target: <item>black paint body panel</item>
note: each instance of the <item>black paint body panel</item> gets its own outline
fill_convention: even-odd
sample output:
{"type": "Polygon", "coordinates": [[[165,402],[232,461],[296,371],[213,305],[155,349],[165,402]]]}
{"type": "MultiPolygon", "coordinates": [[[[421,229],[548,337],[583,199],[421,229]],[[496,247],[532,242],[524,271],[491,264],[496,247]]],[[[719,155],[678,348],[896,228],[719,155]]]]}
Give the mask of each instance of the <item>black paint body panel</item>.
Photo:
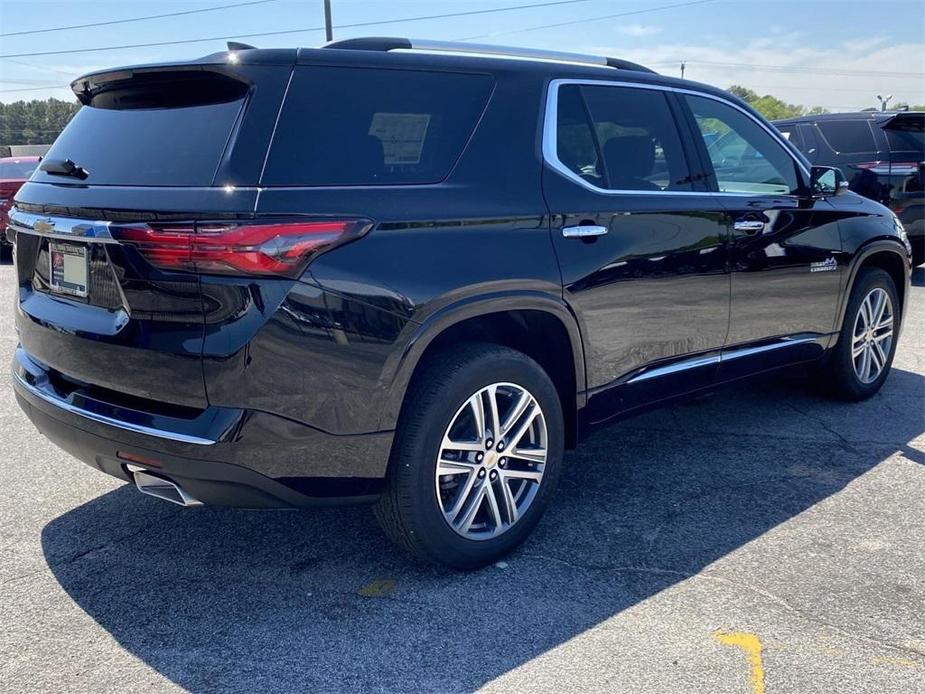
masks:
{"type": "Polygon", "coordinates": [[[25,184],[15,199],[18,209],[39,214],[98,220],[203,220],[296,214],[369,218],[376,223],[368,235],[317,256],[299,279],[156,273],[121,246],[106,252],[133,314],[127,328],[106,332],[104,323],[116,313],[124,298],[97,296],[88,304],[40,292],[41,239],[17,240],[20,301],[16,319],[22,348],[50,378],[67,382],[75,395],[92,394],[114,417],[128,406],[155,426],[214,412],[237,412],[235,423],[212,447],[169,442],[63,414],[17,385],[19,403],[45,433],[83,461],[125,479],[116,449],[164,459],[164,468],[216,503],[239,505],[301,505],[315,498],[372,496],[380,489],[406,389],[429,344],[459,322],[506,311],[540,311],[558,320],[569,343],[560,360],[570,365],[574,393],[566,393],[562,404],[577,415],[580,437],[603,423],[655,404],[758,372],[821,357],[832,344],[857,265],[873,251],[906,256],[888,210],[851,194],[823,200],[718,196],[703,186],[689,194],[601,195],[568,179],[542,162],[544,101],[550,79],[619,79],[732,97],[710,87],[634,71],[452,56],[428,56],[353,50],[300,51],[298,63],[484,72],[494,78],[495,89],[473,135],[445,181],[423,186],[257,187],[273,122],[282,102],[295,54],[276,51],[263,62],[250,50],[240,68],[255,81],[251,102],[210,188],[93,186],[43,179],[25,184]],[[606,226],[608,234],[593,239],[563,238],[562,227],[582,224],[606,226]],[[736,233],[734,221],[749,214],[767,219],[766,229],[756,237],[736,233]],[[227,493],[201,482],[225,476],[247,490],[227,493]],[[838,264],[834,271],[811,271],[830,257],[838,264]]]}

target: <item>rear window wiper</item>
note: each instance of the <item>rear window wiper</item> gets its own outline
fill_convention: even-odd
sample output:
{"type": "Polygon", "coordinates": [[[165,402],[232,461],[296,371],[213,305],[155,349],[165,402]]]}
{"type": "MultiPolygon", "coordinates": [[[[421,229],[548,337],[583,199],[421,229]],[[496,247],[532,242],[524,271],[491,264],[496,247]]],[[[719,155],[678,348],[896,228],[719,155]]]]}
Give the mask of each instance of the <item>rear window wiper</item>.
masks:
{"type": "Polygon", "coordinates": [[[88,171],[71,160],[66,158],[62,160],[53,160],[45,159],[40,166],[40,170],[51,175],[61,175],[74,177],[83,180],[87,178],[89,174],[88,171]]]}

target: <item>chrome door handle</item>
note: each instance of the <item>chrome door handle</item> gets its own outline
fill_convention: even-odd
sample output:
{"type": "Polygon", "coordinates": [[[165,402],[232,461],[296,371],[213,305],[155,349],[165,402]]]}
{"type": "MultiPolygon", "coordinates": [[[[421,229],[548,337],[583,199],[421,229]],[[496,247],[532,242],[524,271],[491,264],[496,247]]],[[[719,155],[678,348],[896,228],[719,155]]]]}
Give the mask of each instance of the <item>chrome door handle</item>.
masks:
{"type": "Polygon", "coordinates": [[[591,225],[582,225],[578,226],[562,227],[562,235],[567,238],[594,237],[604,235],[608,233],[608,228],[603,226],[591,225]]]}
{"type": "Polygon", "coordinates": [[[734,226],[734,230],[749,233],[761,232],[765,227],[765,222],[754,220],[741,220],[739,221],[735,221],[734,226]]]}

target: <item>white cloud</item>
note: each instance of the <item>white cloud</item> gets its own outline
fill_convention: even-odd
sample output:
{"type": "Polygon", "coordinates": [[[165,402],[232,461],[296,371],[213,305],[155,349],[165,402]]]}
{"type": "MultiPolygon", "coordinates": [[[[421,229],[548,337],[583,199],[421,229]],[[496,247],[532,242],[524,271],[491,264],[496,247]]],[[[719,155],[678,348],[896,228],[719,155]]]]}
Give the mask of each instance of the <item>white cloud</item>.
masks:
{"type": "Polygon", "coordinates": [[[661,32],[662,28],[660,26],[636,24],[620,26],[617,30],[626,35],[634,37],[641,37],[650,36],[661,32]]]}
{"type": "Polygon", "coordinates": [[[876,94],[894,94],[893,102],[925,103],[925,44],[912,42],[900,44],[875,36],[821,49],[796,32],[760,37],[733,48],[719,43],[666,44],[645,48],[601,47],[584,51],[624,58],[650,67],[666,75],[678,76],[681,60],[686,62],[686,78],[725,88],[737,83],[761,94],[771,94],[790,103],[825,107],[833,112],[877,106],[876,94]]]}

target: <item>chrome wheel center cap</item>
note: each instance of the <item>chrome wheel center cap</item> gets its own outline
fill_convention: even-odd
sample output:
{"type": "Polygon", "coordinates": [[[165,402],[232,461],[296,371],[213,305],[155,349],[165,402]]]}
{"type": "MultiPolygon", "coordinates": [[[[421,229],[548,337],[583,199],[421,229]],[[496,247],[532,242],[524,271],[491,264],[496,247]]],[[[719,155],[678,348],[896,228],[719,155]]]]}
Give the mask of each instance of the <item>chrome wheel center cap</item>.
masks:
{"type": "Polygon", "coordinates": [[[487,469],[491,469],[495,467],[497,463],[498,459],[498,455],[496,451],[487,451],[484,458],[483,462],[483,466],[487,469]]]}

